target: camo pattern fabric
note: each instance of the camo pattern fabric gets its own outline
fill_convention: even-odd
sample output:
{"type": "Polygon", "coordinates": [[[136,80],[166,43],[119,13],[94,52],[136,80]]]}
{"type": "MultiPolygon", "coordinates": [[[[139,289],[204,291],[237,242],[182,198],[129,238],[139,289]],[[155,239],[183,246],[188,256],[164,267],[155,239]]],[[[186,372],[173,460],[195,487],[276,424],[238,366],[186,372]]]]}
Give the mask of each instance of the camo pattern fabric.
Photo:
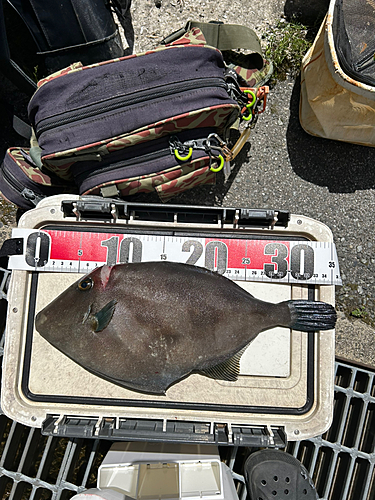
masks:
{"type": "Polygon", "coordinates": [[[210,127],[217,129],[218,135],[225,137],[227,128],[239,117],[240,108],[227,103],[226,105],[214,106],[208,108],[204,108],[195,111],[166,119],[141,130],[133,132],[130,134],[117,138],[111,141],[107,144],[107,152],[116,151],[125,147],[132,146],[143,142],[160,138],[166,135],[172,135],[187,130],[210,127]]]}
{"type": "Polygon", "coordinates": [[[246,82],[246,86],[250,87],[254,87],[256,88],[265,84],[269,80],[271,76],[273,71],[273,67],[271,63],[267,61],[265,61],[264,67],[260,70],[256,69],[247,69],[241,66],[229,65],[228,66],[235,70],[237,74],[241,77],[242,80],[246,82]]]}
{"type": "Polygon", "coordinates": [[[185,175],[181,175],[175,179],[162,183],[155,187],[155,189],[158,194],[161,201],[165,202],[181,192],[185,191],[204,184],[209,185],[215,184],[216,178],[216,174],[212,172],[208,166],[207,166],[185,175]]]}
{"type": "Polygon", "coordinates": [[[271,76],[273,71],[273,66],[271,62],[263,59],[263,64],[261,68],[259,62],[259,54],[255,59],[252,54],[245,54],[232,51],[223,51],[223,56],[226,66],[232,69],[237,73],[240,86],[257,87],[265,84],[271,76]]]}
{"type": "MultiPolygon", "coordinates": [[[[65,178],[68,173],[69,168],[75,161],[86,161],[95,158],[94,154],[105,155],[111,152],[120,150],[126,147],[131,146],[147,141],[163,137],[163,136],[176,133],[189,129],[209,127],[217,127],[219,135],[224,136],[225,134],[224,128],[229,126],[236,120],[239,115],[240,106],[229,104],[214,106],[193,111],[166,119],[150,125],[136,131],[106,140],[80,147],[46,156],[42,158],[43,164],[58,175],[65,178]]],[[[95,159],[100,162],[100,157],[95,159]]]]}
{"type": "Polygon", "coordinates": [[[50,171],[60,178],[66,181],[73,181],[73,176],[71,172],[70,167],[76,162],[71,160],[71,158],[60,159],[53,162],[42,160],[43,165],[50,171]]]}
{"type": "MultiPolygon", "coordinates": [[[[214,184],[216,179],[216,174],[209,169],[208,162],[208,158],[192,161],[187,164],[149,175],[139,176],[127,179],[113,181],[101,184],[81,194],[86,195],[101,195],[100,188],[108,186],[116,185],[122,197],[127,197],[139,193],[150,193],[156,191],[162,201],[166,201],[177,194],[186,190],[194,188],[196,186],[204,184],[214,184]]],[[[213,166],[216,167],[217,163],[213,161],[213,166]]]]}
{"type": "Polygon", "coordinates": [[[37,87],[39,88],[40,87],[49,81],[69,73],[79,70],[83,68],[83,64],[80,62],[76,62],[71,65],[56,72],[42,79],[37,82],[37,87]]]}
{"type": "Polygon", "coordinates": [[[164,47],[179,45],[189,45],[193,44],[198,45],[207,45],[206,40],[202,32],[199,28],[195,27],[186,32],[186,33],[177,39],[172,42],[165,44],[164,47]]]}
{"type": "MultiPolygon", "coordinates": [[[[31,165],[24,157],[21,151],[21,148],[10,148],[7,152],[8,155],[11,156],[14,161],[17,165],[29,179],[38,184],[42,186],[46,186],[50,187],[54,185],[50,177],[42,172],[36,167],[31,165]]],[[[24,153],[27,155],[29,152],[29,148],[23,148],[24,153]]]]}

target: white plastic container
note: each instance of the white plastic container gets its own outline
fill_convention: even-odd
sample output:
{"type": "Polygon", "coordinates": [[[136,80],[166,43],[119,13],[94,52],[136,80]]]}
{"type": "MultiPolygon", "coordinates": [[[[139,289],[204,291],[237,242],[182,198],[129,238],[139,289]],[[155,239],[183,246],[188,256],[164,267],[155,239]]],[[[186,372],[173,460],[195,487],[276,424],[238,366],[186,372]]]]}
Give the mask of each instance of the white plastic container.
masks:
{"type": "Polygon", "coordinates": [[[225,464],[221,463],[217,448],[213,446],[201,445],[186,445],[153,443],[118,443],[113,445],[98,470],[98,488],[103,490],[109,488],[128,497],[140,500],[198,500],[237,500],[237,496],[230,470],[225,464]]]}

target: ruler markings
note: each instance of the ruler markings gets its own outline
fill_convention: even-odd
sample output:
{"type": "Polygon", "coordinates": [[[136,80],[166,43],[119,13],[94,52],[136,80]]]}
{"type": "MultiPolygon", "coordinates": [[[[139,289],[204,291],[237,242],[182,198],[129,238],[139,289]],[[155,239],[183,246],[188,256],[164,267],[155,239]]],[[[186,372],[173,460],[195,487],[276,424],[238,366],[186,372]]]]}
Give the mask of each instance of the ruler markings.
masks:
{"type": "MultiPolygon", "coordinates": [[[[248,246],[247,241],[246,239],[245,250],[245,259],[249,258],[248,257],[248,246]]],[[[244,279],[246,282],[247,278],[247,265],[245,260],[245,275],[244,279]]]]}
{"type": "Polygon", "coordinates": [[[28,230],[17,228],[13,230],[13,237],[24,238],[27,247],[32,240],[35,246],[30,253],[30,248],[26,248],[24,254],[10,257],[9,265],[11,269],[64,272],[88,272],[98,266],[106,264],[110,248],[112,260],[118,263],[122,256],[132,262],[169,260],[197,265],[215,270],[233,280],[258,281],[273,283],[296,283],[341,284],[338,262],[334,244],[320,242],[277,240],[260,240],[236,238],[181,236],[113,233],[109,234],[104,233],[54,230],[46,231],[28,230]],[[27,262],[27,252],[34,256],[34,262],[27,262]],[[47,237],[29,237],[34,233],[38,235],[45,233],[47,237]],[[49,248],[41,247],[49,243],[49,248]]]}

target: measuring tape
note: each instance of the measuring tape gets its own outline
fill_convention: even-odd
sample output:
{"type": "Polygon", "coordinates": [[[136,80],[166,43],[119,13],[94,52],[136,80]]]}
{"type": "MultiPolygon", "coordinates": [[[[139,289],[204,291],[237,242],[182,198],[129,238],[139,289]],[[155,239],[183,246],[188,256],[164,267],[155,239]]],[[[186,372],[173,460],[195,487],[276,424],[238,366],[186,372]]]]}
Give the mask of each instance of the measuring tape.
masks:
{"type": "Polygon", "coordinates": [[[149,234],[130,234],[87,231],[49,230],[30,230],[17,228],[12,231],[12,238],[22,238],[24,242],[22,254],[9,256],[9,268],[14,270],[81,273],[87,273],[99,266],[135,262],[160,261],[171,261],[204,267],[236,281],[252,281],[338,285],[342,284],[335,245],[331,243],[304,241],[226,238],[183,236],[173,236],[149,234]]]}

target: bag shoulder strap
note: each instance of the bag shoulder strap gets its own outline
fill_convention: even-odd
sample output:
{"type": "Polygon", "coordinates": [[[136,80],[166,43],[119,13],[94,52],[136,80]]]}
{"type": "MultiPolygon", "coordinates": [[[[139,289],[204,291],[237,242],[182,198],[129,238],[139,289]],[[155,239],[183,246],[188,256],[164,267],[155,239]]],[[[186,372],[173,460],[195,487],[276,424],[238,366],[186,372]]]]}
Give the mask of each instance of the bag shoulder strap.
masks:
{"type": "Polygon", "coordinates": [[[162,44],[169,44],[176,40],[193,28],[199,28],[202,32],[208,45],[215,47],[222,51],[227,50],[245,49],[257,53],[262,54],[261,44],[259,38],[253,30],[243,25],[227,24],[216,22],[205,23],[196,21],[188,21],[185,27],[178,30],[169,35],[162,40],[162,44]]]}
{"type": "Polygon", "coordinates": [[[198,28],[204,36],[207,45],[214,47],[223,52],[224,60],[229,64],[244,66],[246,68],[253,68],[262,69],[264,65],[263,55],[260,41],[256,33],[251,29],[243,25],[227,24],[211,21],[213,22],[206,23],[195,21],[188,21],[185,27],[174,32],[163,39],[161,43],[165,45],[172,43],[182,37],[193,28],[198,28]],[[249,51],[251,53],[246,55],[242,54],[242,63],[239,63],[232,60],[236,55],[233,51],[237,49],[241,49],[249,51]],[[247,63],[241,64],[246,60],[247,63]]]}
{"type": "Polygon", "coordinates": [[[259,38],[253,30],[243,25],[225,24],[215,22],[205,23],[194,21],[188,21],[185,30],[187,31],[192,28],[196,27],[201,30],[206,40],[207,44],[217,48],[221,51],[230,50],[243,49],[262,54],[261,44],[259,38]]]}

